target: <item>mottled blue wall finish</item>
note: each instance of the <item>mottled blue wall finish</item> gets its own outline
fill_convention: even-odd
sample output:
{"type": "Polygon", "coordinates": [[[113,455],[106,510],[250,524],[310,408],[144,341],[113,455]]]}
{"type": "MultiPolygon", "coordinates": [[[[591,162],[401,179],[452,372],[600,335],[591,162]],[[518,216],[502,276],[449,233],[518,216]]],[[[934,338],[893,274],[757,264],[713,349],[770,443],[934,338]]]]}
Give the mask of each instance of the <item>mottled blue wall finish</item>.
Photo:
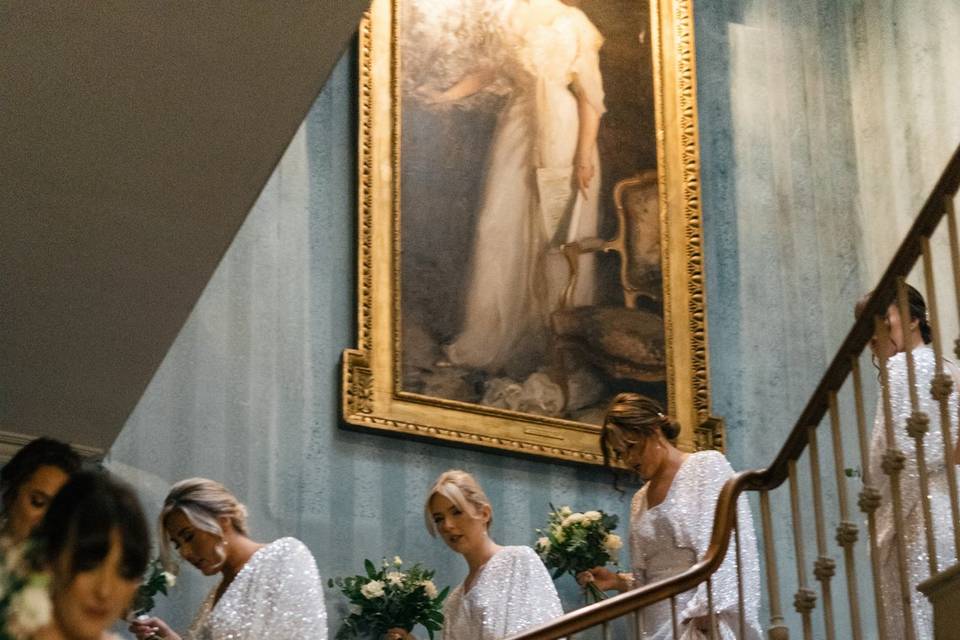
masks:
{"type": "MultiPolygon", "coordinates": [[[[729,457],[736,468],[762,466],[771,460],[852,320],[851,305],[877,276],[878,229],[890,228],[893,215],[911,216],[943,163],[923,153],[934,144],[940,157],[960,139],[960,84],[945,79],[958,57],[957,41],[946,37],[960,22],[960,9],[952,0],[924,4],[922,13],[897,2],[731,0],[696,3],[702,176],[714,412],[727,420],[729,457]],[[875,185],[886,184],[903,206],[877,211],[875,185]]],[[[346,431],[339,426],[339,360],[342,349],[354,344],[355,274],[355,71],[348,56],[341,62],[111,452],[110,466],[136,483],[154,514],[171,481],[198,474],[222,479],[250,504],[256,536],[296,535],[309,543],[325,576],[359,571],[362,558],[396,554],[435,565],[441,583],[457,583],[465,572],[460,562],[424,532],[421,514],[423,492],[440,470],[460,466],[476,473],[496,506],[495,538],[506,543],[530,543],[550,501],[625,513],[627,506],[600,471],[346,431]]],[[[783,599],[792,629],[799,631],[792,613],[793,563],[785,500],[777,501],[777,530],[783,599]]],[[[208,585],[190,570],[162,613],[182,629],[208,585]]],[[[834,582],[835,604],[845,599],[841,573],[834,582]]],[[[568,580],[564,583],[568,609],[578,599],[568,580]]],[[[834,529],[836,510],[828,495],[829,530],[834,529]]],[[[868,595],[869,581],[861,574],[861,594],[868,595]]]]}
{"type": "MultiPolygon", "coordinates": [[[[339,421],[340,354],[355,343],[355,70],[349,55],[340,63],[244,225],[110,454],[109,466],[138,486],[151,514],[156,514],[170,482],[196,475],[220,479],[249,504],[254,535],[263,540],[287,534],[302,538],[313,551],[324,577],[360,572],[363,559],[399,555],[410,561],[421,560],[438,569],[439,584],[457,584],[465,574],[464,562],[425,532],[422,511],[424,493],[438,474],[449,468],[464,468],[477,475],[495,506],[494,538],[504,544],[531,544],[535,528],[545,521],[549,502],[626,514],[628,502],[612,489],[610,477],[601,471],[344,430],[339,421]]],[[[188,567],[172,599],[157,610],[183,630],[210,584],[188,567]]],[[[571,580],[563,580],[568,608],[580,602],[571,580]]],[[[332,612],[339,599],[328,593],[332,612]]]]}

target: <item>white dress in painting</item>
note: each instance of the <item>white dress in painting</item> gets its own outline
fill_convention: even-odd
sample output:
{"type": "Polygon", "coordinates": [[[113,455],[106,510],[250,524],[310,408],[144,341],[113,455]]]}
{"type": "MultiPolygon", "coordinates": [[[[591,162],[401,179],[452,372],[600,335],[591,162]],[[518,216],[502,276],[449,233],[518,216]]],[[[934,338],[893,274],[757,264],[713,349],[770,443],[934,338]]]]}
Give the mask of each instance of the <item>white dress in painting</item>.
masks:
{"type": "MultiPolygon", "coordinates": [[[[645,485],[634,495],[631,508],[630,541],[632,569],[638,585],[650,584],[679,574],[703,558],[712,534],[716,502],[723,484],[733,475],[733,469],[721,452],[703,451],[689,455],[681,465],[663,502],[648,508],[645,485]]],[[[756,540],[750,509],[744,496],[738,503],[744,600],[745,628],[743,638],[759,640],[762,636],[759,625],[760,583],[756,540]]],[[[712,576],[713,604],[721,639],[726,640],[740,637],[735,543],[732,539],[723,565],[712,576]]],[[[707,585],[705,581],[695,588],[676,597],[679,637],[700,638],[700,634],[683,621],[709,615],[707,585]]],[[[643,613],[644,638],[657,640],[674,638],[669,600],[646,608],[643,613]]]]}
{"type": "MultiPolygon", "coordinates": [[[[930,577],[915,442],[906,432],[906,423],[912,412],[907,371],[906,354],[900,353],[889,358],[887,364],[891,407],[896,446],[906,457],[905,467],[900,476],[908,582],[917,640],[932,638],[932,608],[924,595],[916,590],[916,585],[930,577]]],[[[929,430],[924,439],[925,459],[927,465],[931,508],[939,569],[943,570],[954,563],[953,529],[940,420],[939,403],[930,396],[930,383],[936,371],[934,351],[926,345],[913,350],[920,410],[929,416],[929,430]]],[[[891,637],[899,637],[903,632],[903,608],[900,604],[901,597],[891,489],[888,476],[882,472],[882,457],[887,448],[882,396],[878,394],[876,414],[870,448],[870,468],[871,484],[880,490],[882,502],[876,513],[878,548],[886,628],[891,637]]],[[[957,435],[957,397],[955,389],[949,400],[951,432],[955,443],[957,435]]]]}
{"type": "Polygon", "coordinates": [[[215,587],[201,607],[187,637],[191,640],[297,640],[312,638],[323,640],[327,639],[326,616],[322,584],[313,556],[303,543],[293,538],[288,537],[279,539],[259,549],[247,562],[214,606],[215,587]]]}
{"type": "Polygon", "coordinates": [[[443,640],[499,640],[562,616],[563,610],[552,580],[542,561],[531,548],[522,546],[507,546],[498,551],[486,564],[468,592],[464,593],[463,583],[451,592],[444,604],[444,617],[443,640]]]}
{"type": "MultiPolygon", "coordinates": [[[[576,216],[573,212],[577,189],[570,188],[576,175],[575,160],[579,131],[578,96],[582,96],[599,115],[606,111],[598,58],[603,37],[581,10],[556,0],[512,1],[492,36],[496,70],[508,90],[508,99],[499,117],[489,151],[483,199],[477,218],[467,290],[464,322],[458,337],[444,349],[451,364],[498,372],[518,348],[536,353],[544,347],[549,313],[555,309],[568,277],[568,266],[557,250],[561,242],[597,236],[600,171],[599,161],[594,144],[593,163],[596,171],[576,216]],[[541,210],[537,176],[545,170],[569,174],[567,213],[552,229],[541,210]],[[574,230],[569,229],[574,218],[579,221],[574,230]]],[[[592,256],[582,256],[574,305],[591,304],[594,294],[594,273],[592,256]]]]}

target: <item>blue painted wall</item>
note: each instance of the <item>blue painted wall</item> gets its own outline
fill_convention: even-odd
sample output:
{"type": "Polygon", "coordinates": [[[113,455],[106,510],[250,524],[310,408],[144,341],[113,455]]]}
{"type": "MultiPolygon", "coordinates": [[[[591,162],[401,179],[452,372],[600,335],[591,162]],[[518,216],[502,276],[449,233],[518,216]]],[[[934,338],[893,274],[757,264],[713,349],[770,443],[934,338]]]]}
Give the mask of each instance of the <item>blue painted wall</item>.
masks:
{"type": "MultiPolygon", "coordinates": [[[[851,305],[879,275],[879,233],[897,216],[910,218],[943,163],[918,160],[934,143],[940,158],[960,141],[960,83],[940,82],[958,56],[950,28],[960,24],[960,9],[952,2],[925,3],[922,20],[896,2],[731,0],[697,5],[698,72],[711,362],[715,413],[727,419],[729,457],[736,468],[761,466],[771,460],[852,320],[851,305]],[[898,154],[877,155],[893,141],[908,148],[909,195],[900,195],[898,154]],[[875,185],[886,183],[900,205],[878,212],[875,185]]],[[[496,507],[494,536],[503,543],[530,543],[550,501],[626,514],[627,505],[600,471],[346,431],[339,426],[339,360],[342,349],[354,345],[355,275],[355,71],[350,55],[341,61],[110,454],[110,465],[137,485],[154,514],[170,482],[195,474],[220,478],[250,504],[254,534],[264,539],[292,533],[309,544],[325,577],[359,571],[362,558],[396,554],[436,566],[440,583],[457,583],[465,567],[422,529],[422,494],[439,471],[463,467],[477,474],[496,507]]],[[[183,629],[209,584],[187,570],[181,586],[159,612],[183,629]]],[[[785,607],[792,610],[793,572],[790,532],[784,525],[777,530],[785,607]]],[[[567,608],[577,605],[577,593],[567,580],[563,585],[567,608]]],[[[788,522],[780,500],[778,523],[788,522]]],[[[828,513],[837,513],[828,495],[828,513]]]]}

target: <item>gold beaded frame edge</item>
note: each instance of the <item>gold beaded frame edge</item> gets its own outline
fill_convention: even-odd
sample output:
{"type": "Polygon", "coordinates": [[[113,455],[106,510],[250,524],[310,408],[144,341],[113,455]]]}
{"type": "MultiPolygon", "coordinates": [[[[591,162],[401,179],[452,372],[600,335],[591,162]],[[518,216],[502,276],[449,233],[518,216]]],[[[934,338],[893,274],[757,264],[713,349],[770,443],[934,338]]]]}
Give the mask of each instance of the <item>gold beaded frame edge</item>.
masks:
{"type": "MultiPolygon", "coordinates": [[[[601,464],[596,425],[498,409],[401,391],[400,384],[399,260],[401,243],[399,219],[400,114],[398,36],[394,19],[401,0],[374,0],[359,28],[358,233],[357,348],[344,350],[342,365],[342,417],[347,424],[363,428],[582,463],[601,464]]],[[[696,79],[692,0],[650,0],[659,185],[664,297],[664,325],[667,348],[668,400],[683,428],[678,443],[683,450],[724,449],[724,421],[711,415],[696,100],[696,79]]]]}

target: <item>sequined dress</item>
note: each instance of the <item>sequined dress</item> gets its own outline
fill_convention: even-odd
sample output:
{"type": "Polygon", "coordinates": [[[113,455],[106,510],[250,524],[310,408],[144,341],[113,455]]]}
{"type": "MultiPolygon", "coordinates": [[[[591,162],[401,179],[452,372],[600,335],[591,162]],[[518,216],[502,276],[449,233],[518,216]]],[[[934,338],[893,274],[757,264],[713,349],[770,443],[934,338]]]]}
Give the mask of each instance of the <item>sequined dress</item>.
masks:
{"type": "MultiPolygon", "coordinates": [[[[650,584],[679,574],[702,558],[709,544],[717,499],[724,482],[733,475],[733,469],[723,455],[715,451],[703,451],[689,455],[681,465],[663,502],[653,507],[647,506],[647,486],[642,487],[634,496],[631,507],[630,544],[632,569],[638,585],[650,584]]],[[[721,639],[726,640],[741,637],[753,640],[761,638],[758,614],[760,599],[759,567],[755,534],[750,509],[745,498],[741,497],[738,506],[744,598],[745,634],[739,635],[738,594],[735,548],[732,541],[726,558],[712,578],[713,603],[721,639]]],[[[703,583],[696,589],[677,596],[678,635],[684,639],[703,637],[685,621],[709,615],[707,585],[703,583]]],[[[644,609],[643,617],[644,638],[655,640],[674,638],[669,600],[644,609]]]]}
{"type": "Polygon", "coordinates": [[[322,584],[313,556],[303,543],[290,537],[277,540],[259,549],[247,562],[214,606],[216,587],[212,590],[201,607],[187,637],[191,640],[301,640],[305,638],[323,640],[327,639],[326,616],[322,584]]]}
{"type": "Polygon", "coordinates": [[[464,593],[462,584],[450,593],[444,605],[443,640],[498,640],[559,617],[563,612],[554,584],[543,562],[531,548],[522,546],[507,546],[498,551],[487,563],[468,592],[464,593]]]}
{"type": "MultiPolygon", "coordinates": [[[[932,609],[925,596],[916,590],[916,585],[930,577],[915,442],[907,433],[905,425],[912,412],[905,353],[899,353],[887,360],[890,399],[896,446],[907,458],[900,476],[907,570],[914,623],[918,640],[932,638],[932,609]]],[[[913,351],[920,409],[929,416],[929,430],[924,439],[925,460],[928,472],[930,501],[939,570],[943,570],[954,563],[953,529],[940,420],[939,403],[930,396],[930,383],[936,372],[934,352],[929,346],[922,346],[913,351]]],[[[903,617],[891,490],[889,478],[882,470],[882,457],[887,448],[882,398],[878,393],[876,414],[870,448],[870,482],[880,491],[882,502],[876,513],[878,548],[886,628],[891,637],[898,637],[903,631],[903,617]]],[[[957,435],[957,396],[955,390],[950,398],[952,434],[955,442],[957,435]]]]}

